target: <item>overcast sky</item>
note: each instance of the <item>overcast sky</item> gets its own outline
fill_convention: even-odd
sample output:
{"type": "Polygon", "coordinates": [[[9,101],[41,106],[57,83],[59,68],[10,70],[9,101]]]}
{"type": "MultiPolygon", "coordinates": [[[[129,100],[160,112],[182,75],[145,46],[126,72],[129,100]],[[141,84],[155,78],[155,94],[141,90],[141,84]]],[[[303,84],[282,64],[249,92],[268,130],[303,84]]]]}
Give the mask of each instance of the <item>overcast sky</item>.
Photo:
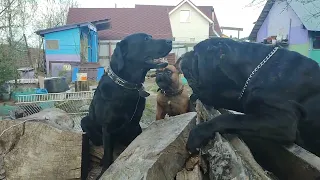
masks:
{"type": "MultiPolygon", "coordinates": [[[[244,28],[244,31],[240,33],[240,37],[247,37],[250,33],[253,27],[253,24],[257,19],[263,7],[263,3],[257,6],[251,7],[245,7],[253,0],[190,0],[195,4],[201,6],[213,6],[215,10],[220,26],[228,26],[235,27],[244,28]]],[[[117,7],[134,7],[134,4],[164,5],[176,5],[182,0],[78,0],[80,7],[93,8],[106,8],[115,7],[115,4],[117,4],[117,7]]],[[[224,34],[229,35],[237,36],[237,32],[228,31],[224,31],[224,34]]]]}

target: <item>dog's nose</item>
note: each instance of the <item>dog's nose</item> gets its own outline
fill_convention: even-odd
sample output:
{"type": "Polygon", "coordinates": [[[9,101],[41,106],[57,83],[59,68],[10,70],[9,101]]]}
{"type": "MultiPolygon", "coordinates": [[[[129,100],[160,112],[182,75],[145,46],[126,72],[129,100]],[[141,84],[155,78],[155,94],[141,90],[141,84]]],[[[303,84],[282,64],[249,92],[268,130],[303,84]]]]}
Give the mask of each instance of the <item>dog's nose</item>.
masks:
{"type": "Polygon", "coordinates": [[[170,45],[172,45],[172,41],[170,40],[166,40],[166,43],[170,45]]]}

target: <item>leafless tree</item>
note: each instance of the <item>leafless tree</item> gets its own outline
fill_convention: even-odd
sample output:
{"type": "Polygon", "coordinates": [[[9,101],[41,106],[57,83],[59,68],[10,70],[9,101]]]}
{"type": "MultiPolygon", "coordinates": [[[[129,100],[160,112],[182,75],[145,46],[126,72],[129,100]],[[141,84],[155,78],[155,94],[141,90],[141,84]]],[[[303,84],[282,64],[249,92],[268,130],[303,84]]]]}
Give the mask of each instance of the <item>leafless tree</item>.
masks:
{"type": "MultiPolygon", "coordinates": [[[[42,46],[42,42],[40,39],[38,44],[30,39],[37,39],[34,33],[36,30],[49,28],[57,26],[64,25],[66,20],[67,14],[70,7],[78,7],[77,0],[4,0],[0,0],[0,86],[6,81],[17,77],[17,67],[21,64],[20,60],[27,58],[28,66],[34,67],[36,63],[34,61],[31,57],[29,47],[38,47],[40,50],[42,46]]],[[[42,52],[39,50],[39,59],[44,59],[41,56],[42,52]]],[[[42,62],[37,62],[41,64],[42,62]]]]}
{"type": "Polygon", "coordinates": [[[0,86],[4,82],[8,80],[16,79],[18,76],[17,67],[20,62],[16,62],[18,61],[20,56],[25,53],[26,48],[21,42],[26,29],[32,21],[37,5],[36,0],[0,0],[0,86]],[[30,11],[31,8],[34,11],[30,11]]]}
{"type": "Polygon", "coordinates": [[[307,4],[309,3],[313,4],[314,8],[315,9],[311,12],[309,12],[310,19],[311,18],[320,18],[320,7],[317,6],[314,2],[318,1],[319,3],[319,0],[251,0],[251,2],[246,6],[249,7],[260,7],[265,5],[265,3],[269,2],[273,2],[277,1],[282,2],[286,2],[288,7],[290,3],[295,2],[299,2],[303,4],[307,4]]]}
{"type": "MultiPolygon", "coordinates": [[[[37,13],[37,17],[34,23],[33,27],[35,31],[40,29],[44,29],[51,28],[63,25],[65,25],[69,8],[76,7],[78,7],[78,3],[77,0],[44,0],[43,4],[42,4],[41,8],[39,8],[37,13]]],[[[38,71],[40,72],[44,72],[44,66],[43,68],[44,62],[40,59],[42,59],[43,39],[39,36],[34,39],[37,39],[37,42],[35,42],[36,46],[39,50],[39,58],[38,58],[40,61],[37,62],[38,66],[38,71]]]]}

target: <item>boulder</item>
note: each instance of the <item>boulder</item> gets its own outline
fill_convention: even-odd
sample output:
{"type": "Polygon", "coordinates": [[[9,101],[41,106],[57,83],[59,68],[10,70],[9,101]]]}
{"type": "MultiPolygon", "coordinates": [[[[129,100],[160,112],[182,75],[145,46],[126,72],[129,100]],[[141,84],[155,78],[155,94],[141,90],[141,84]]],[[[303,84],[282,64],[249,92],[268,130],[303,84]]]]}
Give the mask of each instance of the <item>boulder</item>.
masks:
{"type": "Polygon", "coordinates": [[[63,179],[81,179],[82,142],[83,134],[72,129],[73,125],[73,121],[69,118],[67,114],[61,110],[54,108],[52,109],[48,109],[30,116],[15,120],[4,120],[0,121],[0,179],[4,178],[12,180],[19,179],[44,179],[48,180],[63,179]]]}

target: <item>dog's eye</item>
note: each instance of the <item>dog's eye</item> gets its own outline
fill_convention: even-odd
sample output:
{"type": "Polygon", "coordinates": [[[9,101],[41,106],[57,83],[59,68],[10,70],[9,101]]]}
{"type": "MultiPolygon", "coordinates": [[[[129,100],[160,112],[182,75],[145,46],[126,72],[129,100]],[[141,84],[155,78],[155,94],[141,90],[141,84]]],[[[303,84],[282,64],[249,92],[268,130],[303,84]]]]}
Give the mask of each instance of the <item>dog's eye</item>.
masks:
{"type": "Polygon", "coordinates": [[[145,39],[146,41],[152,39],[152,36],[149,36],[145,37],[145,39]]]}

